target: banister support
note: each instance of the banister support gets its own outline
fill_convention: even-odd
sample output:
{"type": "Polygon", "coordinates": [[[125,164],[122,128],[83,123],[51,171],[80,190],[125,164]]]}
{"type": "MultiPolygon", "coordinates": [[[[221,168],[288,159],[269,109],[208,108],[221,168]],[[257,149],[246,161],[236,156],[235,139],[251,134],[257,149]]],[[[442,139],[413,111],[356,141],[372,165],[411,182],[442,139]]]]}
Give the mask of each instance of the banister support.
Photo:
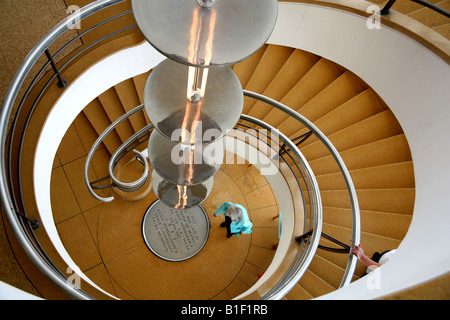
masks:
{"type": "MultiPolygon", "coordinates": [[[[321,231],[321,236],[327,239],[340,246],[342,248],[334,248],[321,245],[318,246],[319,250],[320,249],[337,253],[349,253],[351,247],[330,236],[322,232],[321,231]]],[[[306,243],[306,238],[310,236],[312,234],[313,230],[311,230],[306,233],[300,236],[295,237],[295,240],[300,243],[304,240],[306,243]]]]}
{"type": "Polygon", "coordinates": [[[50,63],[52,68],[56,75],[58,79],[58,83],[57,84],[59,88],[65,88],[67,85],[67,81],[63,79],[62,78],[56,65],[48,49],[46,49],[45,52],[46,56],[50,63]]]}
{"type": "MultiPolygon", "coordinates": [[[[301,141],[296,142],[295,145],[298,146],[306,140],[313,134],[312,131],[310,131],[297,137],[291,140],[293,142],[299,140],[301,141]]],[[[284,142],[283,145],[280,147],[279,156],[288,152],[289,151],[285,149],[286,145],[284,142]]]]}
{"type": "Polygon", "coordinates": [[[383,9],[380,10],[380,15],[385,15],[390,13],[390,9],[396,1],[397,0],[389,0],[383,8],[383,9]]]}
{"type": "Polygon", "coordinates": [[[30,225],[33,230],[37,230],[40,226],[40,222],[37,220],[35,220],[31,219],[24,214],[12,208],[13,211],[19,216],[23,219],[30,223],[30,225]]]}

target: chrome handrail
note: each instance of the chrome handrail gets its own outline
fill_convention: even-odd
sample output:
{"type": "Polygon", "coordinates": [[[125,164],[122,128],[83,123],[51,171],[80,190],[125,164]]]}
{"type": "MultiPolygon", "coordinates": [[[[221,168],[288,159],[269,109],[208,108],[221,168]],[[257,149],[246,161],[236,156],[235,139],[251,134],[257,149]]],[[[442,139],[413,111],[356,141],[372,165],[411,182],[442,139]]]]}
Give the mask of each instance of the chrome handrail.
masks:
{"type": "MultiPolygon", "coordinates": [[[[311,188],[310,202],[313,209],[314,216],[310,217],[314,224],[312,229],[313,231],[311,235],[309,245],[299,260],[299,256],[302,250],[298,250],[297,256],[287,273],[269,292],[264,295],[261,299],[266,300],[278,300],[285,296],[300,279],[306,271],[312,260],[319,244],[322,227],[322,205],[319,187],[313,172],[306,159],[295,144],[286,136],[277,129],[258,119],[247,115],[241,115],[241,119],[254,123],[261,127],[277,134],[280,138],[291,150],[300,163],[305,172],[307,180],[311,188]]],[[[244,95],[255,98],[257,94],[244,90],[244,95]]],[[[257,100],[263,101],[258,95],[257,100]]]]}
{"type": "MultiPolygon", "coordinates": [[[[88,173],[91,161],[94,154],[97,149],[109,133],[110,133],[121,123],[134,114],[144,109],[144,105],[143,104],[129,111],[117,119],[106,129],[102,133],[93,144],[86,158],[84,169],[84,182],[89,193],[97,200],[103,202],[110,202],[114,200],[113,196],[106,198],[101,197],[94,192],[88,177],[88,173]]],[[[133,189],[142,186],[148,178],[148,164],[144,156],[139,152],[135,150],[134,152],[144,164],[144,172],[140,179],[130,184],[124,183],[115,178],[113,171],[115,161],[119,153],[120,153],[129,145],[128,142],[134,139],[144,132],[142,128],[141,130],[130,138],[116,151],[111,159],[108,169],[111,180],[113,180],[115,186],[117,186],[121,189],[133,189]]]]}
{"type": "Polygon", "coordinates": [[[0,200],[6,217],[16,238],[28,256],[40,271],[50,279],[58,286],[73,298],[80,299],[93,299],[93,297],[80,289],[51,267],[36,247],[28,235],[20,226],[20,222],[18,217],[15,213],[13,202],[9,192],[10,190],[6,175],[6,145],[8,125],[8,121],[11,115],[14,104],[20,89],[32,67],[49,46],[64,33],[70,29],[69,26],[90,16],[106,8],[125,1],[126,0],[98,0],[82,8],[78,11],[64,19],[45,35],[33,48],[23,61],[15,75],[5,96],[0,113],[0,124],[2,124],[0,132],[0,200]]]}
{"type": "MultiPolygon", "coordinates": [[[[335,160],[344,178],[349,195],[352,214],[352,234],[351,245],[352,249],[356,245],[360,243],[360,214],[356,191],[349,172],[337,150],[329,140],[313,123],[303,116],[290,108],[277,101],[260,94],[244,90],[244,95],[266,103],[284,112],[301,123],[311,131],[327,148],[335,160]]],[[[351,281],[356,267],[357,259],[350,251],[346,269],[343,278],[339,287],[347,286],[351,281]]]]}

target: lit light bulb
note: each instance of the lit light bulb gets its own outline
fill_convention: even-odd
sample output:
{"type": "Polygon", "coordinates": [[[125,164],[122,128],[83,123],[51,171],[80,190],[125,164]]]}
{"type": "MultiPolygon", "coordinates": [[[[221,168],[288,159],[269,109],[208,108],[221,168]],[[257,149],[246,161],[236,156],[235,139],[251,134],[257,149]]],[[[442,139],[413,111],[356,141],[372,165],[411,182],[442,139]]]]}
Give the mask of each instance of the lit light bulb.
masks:
{"type": "Polygon", "coordinates": [[[205,68],[189,67],[188,83],[187,88],[187,99],[192,102],[199,102],[203,98],[205,94],[208,75],[209,69],[205,68]]]}

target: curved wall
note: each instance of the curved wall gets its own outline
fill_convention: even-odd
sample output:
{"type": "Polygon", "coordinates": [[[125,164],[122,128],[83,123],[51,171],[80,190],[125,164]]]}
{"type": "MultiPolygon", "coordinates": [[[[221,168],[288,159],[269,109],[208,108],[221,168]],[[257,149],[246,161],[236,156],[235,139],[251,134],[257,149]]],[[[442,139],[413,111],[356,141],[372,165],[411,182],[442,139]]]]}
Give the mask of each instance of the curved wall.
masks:
{"type": "Polygon", "coordinates": [[[416,187],[416,196],[413,218],[408,233],[399,247],[398,252],[387,265],[381,267],[376,279],[363,278],[342,289],[320,298],[327,299],[371,299],[383,296],[423,282],[450,271],[450,251],[447,234],[450,223],[450,172],[448,168],[450,161],[449,137],[450,133],[450,66],[431,51],[394,29],[381,25],[381,29],[368,29],[367,18],[336,9],[307,4],[293,3],[280,3],[278,22],[268,43],[294,47],[308,51],[338,63],[362,78],[389,106],[401,124],[410,145],[414,167],[416,187]]]}

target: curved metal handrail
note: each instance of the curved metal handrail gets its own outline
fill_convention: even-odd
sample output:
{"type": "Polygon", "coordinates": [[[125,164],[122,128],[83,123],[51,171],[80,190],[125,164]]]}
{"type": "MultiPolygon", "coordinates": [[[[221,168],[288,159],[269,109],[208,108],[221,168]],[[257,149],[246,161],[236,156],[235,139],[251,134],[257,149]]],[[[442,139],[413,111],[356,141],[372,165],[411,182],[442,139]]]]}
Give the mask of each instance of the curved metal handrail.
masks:
{"type": "MultiPolygon", "coordinates": [[[[300,279],[306,271],[312,260],[319,244],[322,227],[322,206],[319,187],[313,172],[306,159],[293,142],[281,132],[277,129],[258,119],[247,115],[241,115],[241,119],[254,123],[261,127],[276,133],[281,139],[291,150],[295,156],[299,161],[305,172],[307,181],[308,181],[311,187],[311,194],[312,200],[310,200],[313,210],[314,216],[310,217],[312,221],[314,221],[313,229],[309,244],[303,254],[301,259],[298,258],[302,250],[298,250],[296,259],[289,269],[287,274],[266,294],[260,299],[267,300],[278,300],[285,296],[300,279]]],[[[251,97],[253,93],[248,91],[244,91],[244,95],[251,97]]]]}
{"type": "Polygon", "coordinates": [[[73,298],[80,299],[92,299],[94,298],[77,287],[58,272],[53,269],[35,246],[33,242],[20,226],[20,222],[18,217],[15,213],[13,202],[9,193],[10,190],[6,175],[6,146],[8,123],[16,99],[20,89],[32,67],[49,46],[64,33],[69,30],[69,26],[92,15],[97,12],[124,1],[125,0],[98,0],[80,9],[80,10],[64,19],[49,32],[37,43],[24,60],[16,73],[4,98],[3,104],[0,113],[0,123],[2,124],[0,132],[0,200],[6,216],[16,238],[28,256],[33,262],[39,270],[73,298]]]}
{"type": "MultiPolygon", "coordinates": [[[[277,101],[260,94],[244,90],[244,95],[268,104],[284,112],[301,123],[311,131],[328,149],[335,160],[344,178],[350,198],[350,202],[352,213],[352,231],[351,248],[360,243],[360,219],[359,204],[358,204],[356,191],[351,178],[350,174],[347,169],[344,162],[336,149],[326,136],[310,121],[300,114],[277,101]]],[[[349,254],[347,265],[344,276],[341,282],[340,287],[346,286],[350,283],[356,267],[357,259],[350,251],[349,254]]]]}
{"type": "MultiPolygon", "coordinates": [[[[84,169],[84,179],[87,190],[94,198],[102,202],[110,202],[114,200],[113,196],[106,198],[101,197],[94,192],[88,177],[88,174],[90,163],[95,152],[100,145],[109,133],[110,133],[121,123],[134,114],[144,109],[144,105],[143,104],[126,113],[114,121],[96,140],[90,150],[86,158],[84,169]]],[[[113,184],[121,189],[134,189],[140,187],[147,181],[149,172],[148,171],[148,164],[144,156],[138,151],[134,151],[144,165],[144,172],[140,179],[130,184],[119,181],[114,175],[114,164],[119,154],[128,146],[130,141],[141,135],[144,131],[142,128],[140,131],[131,137],[115,152],[113,157],[111,157],[110,163],[108,169],[111,179],[114,183],[113,184]]]]}

